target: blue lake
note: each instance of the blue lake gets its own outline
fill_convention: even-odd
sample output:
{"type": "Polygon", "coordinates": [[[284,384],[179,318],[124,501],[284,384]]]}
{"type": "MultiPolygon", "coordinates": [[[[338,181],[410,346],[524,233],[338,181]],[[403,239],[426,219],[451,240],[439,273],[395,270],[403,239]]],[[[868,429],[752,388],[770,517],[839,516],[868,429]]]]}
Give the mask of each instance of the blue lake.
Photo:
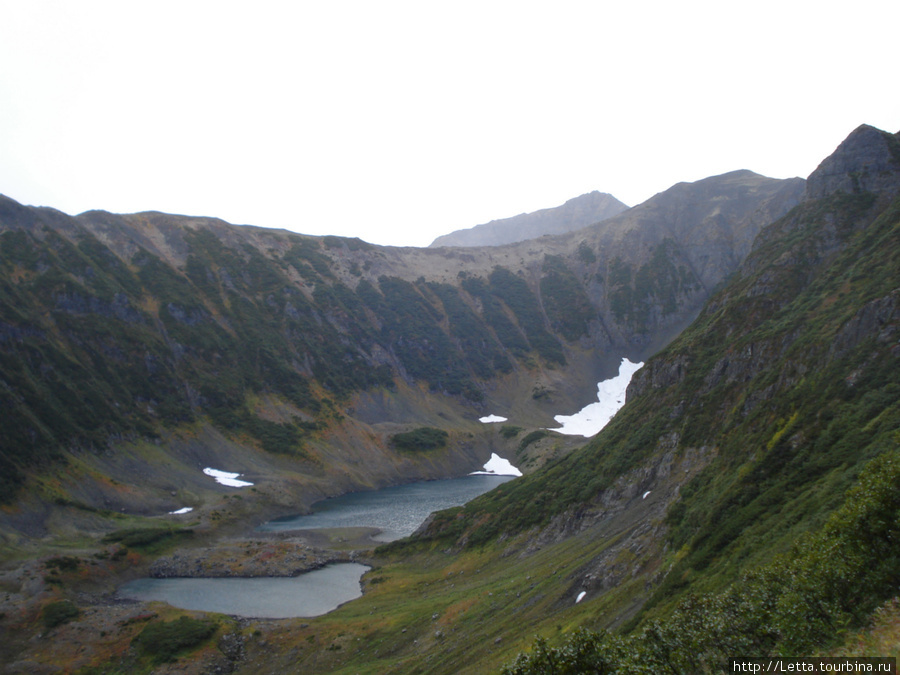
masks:
{"type": "Polygon", "coordinates": [[[179,608],[255,618],[315,617],[331,611],[346,602],[361,596],[360,578],[370,567],[355,563],[338,563],[294,577],[228,578],[195,578],[139,579],[122,586],[116,591],[121,598],[145,601],[162,601],[179,608]]]}
{"type": "Polygon", "coordinates": [[[312,514],[284,517],[267,522],[256,528],[261,531],[278,532],[282,531],[362,526],[376,528],[382,531],[373,538],[379,541],[392,541],[409,535],[417,529],[431,512],[461,505],[501,484],[513,479],[513,476],[472,475],[456,479],[425,481],[371,491],[352,493],[314,503],[312,514]]]}

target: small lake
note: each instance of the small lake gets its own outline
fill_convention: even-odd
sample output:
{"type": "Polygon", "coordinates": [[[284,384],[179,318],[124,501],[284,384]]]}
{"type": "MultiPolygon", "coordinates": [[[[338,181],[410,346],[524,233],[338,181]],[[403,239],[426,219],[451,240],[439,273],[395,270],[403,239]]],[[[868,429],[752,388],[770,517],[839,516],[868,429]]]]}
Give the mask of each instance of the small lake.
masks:
{"type": "Polygon", "coordinates": [[[175,607],[254,618],[273,618],[314,617],[330,612],[342,604],[361,596],[360,578],[370,567],[355,563],[338,563],[294,577],[232,578],[195,578],[139,579],[120,587],[117,592],[120,597],[144,601],[163,601],[175,607]]]}
{"type": "Polygon", "coordinates": [[[284,517],[267,522],[256,528],[261,531],[282,531],[365,526],[377,528],[382,531],[372,538],[378,541],[388,542],[407,536],[414,532],[432,512],[461,505],[511,479],[515,476],[489,475],[471,475],[456,479],[425,481],[371,491],[351,493],[318,502],[312,506],[313,514],[284,517]]]}
{"type": "MultiPolygon", "coordinates": [[[[251,618],[286,618],[319,616],[335,609],[340,605],[361,596],[360,578],[370,568],[356,563],[338,563],[294,577],[226,578],[146,578],[133,581],[120,587],[116,593],[123,598],[144,601],[162,601],[178,608],[220,613],[251,618]]],[[[409,535],[418,528],[431,512],[463,504],[515,477],[498,475],[471,475],[462,478],[419,482],[391,488],[349,494],[313,504],[314,514],[283,518],[265,523],[256,529],[267,531],[283,531],[326,528],[371,527],[381,531],[374,539],[390,541],[409,535]]]]}

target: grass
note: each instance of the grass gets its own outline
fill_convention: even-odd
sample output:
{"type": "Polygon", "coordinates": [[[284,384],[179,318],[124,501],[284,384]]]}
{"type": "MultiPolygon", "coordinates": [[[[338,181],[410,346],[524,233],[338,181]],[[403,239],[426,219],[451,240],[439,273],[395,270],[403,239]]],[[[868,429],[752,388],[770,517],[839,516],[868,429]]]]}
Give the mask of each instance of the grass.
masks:
{"type": "MultiPolygon", "coordinates": [[[[602,624],[606,612],[598,612],[599,602],[573,602],[585,574],[584,566],[589,560],[622,543],[623,534],[585,540],[568,540],[535,548],[526,533],[518,538],[448,555],[436,549],[376,560],[374,569],[364,578],[365,595],[327,615],[302,621],[307,626],[298,628],[298,622],[287,623],[265,638],[269,644],[278,643],[281,655],[296,650],[291,662],[272,662],[272,667],[285,666],[308,672],[358,673],[479,673],[495,671],[532,643],[536,634],[554,636],[577,626],[602,624]]],[[[609,616],[626,610],[640,584],[626,583],[602,599],[602,606],[609,608],[609,616]]]]}
{"type": "Polygon", "coordinates": [[[873,615],[870,624],[863,629],[851,633],[847,636],[842,645],[822,655],[852,657],[877,655],[896,658],[900,657],[900,598],[896,597],[883,604],[873,615]]]}

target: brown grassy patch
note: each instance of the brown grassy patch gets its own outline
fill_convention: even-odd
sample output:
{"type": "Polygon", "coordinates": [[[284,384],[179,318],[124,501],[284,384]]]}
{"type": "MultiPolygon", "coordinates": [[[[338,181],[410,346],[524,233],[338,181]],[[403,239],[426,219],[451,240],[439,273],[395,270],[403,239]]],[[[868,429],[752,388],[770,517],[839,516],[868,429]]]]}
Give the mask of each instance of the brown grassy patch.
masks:
{"type": "Polygon", "coordinates": [[[849,634],[841,647],[835,651],[834,656],[869,656],[900,657],[900,597],[895,597],[874,612],[869,627],[849,634]]]}

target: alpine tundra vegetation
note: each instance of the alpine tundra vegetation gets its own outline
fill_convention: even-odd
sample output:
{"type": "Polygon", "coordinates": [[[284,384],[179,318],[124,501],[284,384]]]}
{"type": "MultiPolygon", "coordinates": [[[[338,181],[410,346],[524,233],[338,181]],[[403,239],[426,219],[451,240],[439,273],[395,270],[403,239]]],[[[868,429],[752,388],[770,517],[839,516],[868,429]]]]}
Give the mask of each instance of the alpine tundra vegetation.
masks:
{"type": "Polygon", "coordinates": [[[573,220],[573,203],[536,238],[501,243],[413,248],[382,247],[335,236],[318,237],[153,212],[125,215],[94,211],[73,216],[0,197],[0,661],[7,672],[462,673],[722,673],[730,657],[832,654],[897,656],[900,557],[900,135],[862,125],[806,179],[776,180],[741,170],[674,187],[629,210],[615,203],[592,225],[573,220]],[[247,618],[121,599],[115,589],[140,577],[290,577],[335,562],[363,562],[362,596],[315,618],[247,618]],[[432,514],[412,536],[381,544],[370,527],[268,533],[255,528],[273,518],[305,512],[324,497],[430,479],[458,477],[498,467],[523,473],[464,505],[432,514]],[[599,382],[612,381],[627,362],[631,379],[620,411],[595,435],[559,434],[556,423],[597,400],[599,382]]]}

